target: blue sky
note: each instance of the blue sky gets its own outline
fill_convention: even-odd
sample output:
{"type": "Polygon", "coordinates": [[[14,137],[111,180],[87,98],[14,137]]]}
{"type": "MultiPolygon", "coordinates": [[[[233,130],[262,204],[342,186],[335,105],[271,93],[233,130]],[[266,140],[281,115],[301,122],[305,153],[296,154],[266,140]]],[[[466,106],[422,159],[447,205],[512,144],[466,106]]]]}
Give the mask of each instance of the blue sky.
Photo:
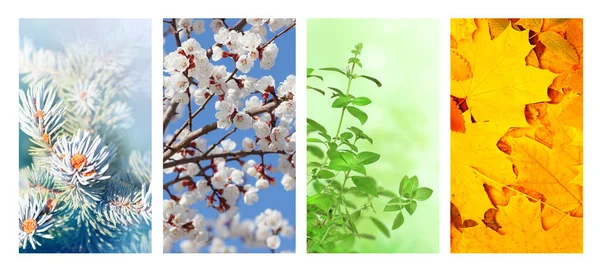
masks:
{"type": "MultiPolygon", "coordinates": [[[[264,190],[259,191],[260,201],[250,206],[245,205],[241,196],[238,202],[239,212],[242,220],[247,219],[252,219],[267,208],[276,209],[282,212],[284,218],[288,220],[290,225],[295,226],[295,204],[296,190],[285,192],[280,182],[282,175],[278,173],[272,176],[277,180],[277,185],[264,190]]],[[[280,49],[274,65],[270,70],[260,70],[259,62],[255,63],[253,68],[247,75],[252,77],[259,78],[270,74],[274,78],[276,83],[283,82],[288,75],[295,74],[295,55],[296,51],[295,42],[295,27],[274,41],[280,49]]],[[[192,128],[196,129],[216,121],[214,103],[211,101],[204,110],[194,120],[192,128]]],[[[192,33],[191,37],[196,39],[205,50],[214,44],[214,39],[212,31],[209,26],[211,19],[204,19],[206,32],[199,34],[192,33]]],[[[250,252],[255,253],[270,251],[266,248],[244,248],[242,242],[229,240],[226,245],[235,245],[239,252],[250,252]]],[[[229,137],[237,143],[236,150],[241,147],[241,142],[244,137],[254,137],[253,129],[245,131],[238,131],[229,137]]],[[[215,210],[206,208],[203,200],[192,207],[198,210],[208,219],[214,219],[218,214],[215,210]]],[[[209,147],[225,135],[226,130],[217,130],[204,136],[208,142],[209,147]]],[[[169,34],[165,38],[164,51],[168,54],[177,48],[173,35],[169,34]]],[[[295,236],[288,239],[282,237],[280,250],[295,250],[295,236]]],[[[167,134],[173,134],[187,119],[181,118],[170,123],[166,131],[167,134]]],[[[212,64],[226,66],[229,72],[234,71],[235,65],[231,57],[212,64]]],[[[277,165],[278,155],[267,155],[265,159],[265,164],[277,165]]],[[[177,174],[164,174],[164,181],[171,181],[177,174]]],[[[254,185],[256,179],[245,175],[245,180],[250,184],[254,185]]],[[[234,25],[239,19],[226,19],[226,23],[230,26],[234,25]]],[[[250,156],[246,158],[260,162],[260,156],[250,156]]],[[[179,243],[173,246],[173,252],[180,252],[179,243]]],[[[267,35],[267,41],[276,34],[269,31],[267,35]]],[[[192,102],[192,112],[199,106],[192,102]]],[[[163,191],[163,197],[168,200],[168,195],[163,191]]],[[[167,24],[163,23],[164,31],[168,28],[167,24]]],[[[207,252],[208,247],[204,247],[201,252],[207,252]]],[[[239,163],[229,165],[239,167],[239,163]]],[[[244,30],[250,29],[247,25],[244,30]]]]}

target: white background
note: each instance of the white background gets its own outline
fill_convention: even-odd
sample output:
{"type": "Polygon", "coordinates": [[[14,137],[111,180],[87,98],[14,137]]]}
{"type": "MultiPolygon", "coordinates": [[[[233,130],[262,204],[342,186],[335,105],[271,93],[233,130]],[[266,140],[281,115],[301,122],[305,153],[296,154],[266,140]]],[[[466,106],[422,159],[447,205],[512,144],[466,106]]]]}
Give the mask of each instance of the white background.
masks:
{"type": "MultiPolygon", "coordinates": [[[[342,1],[309,0],[287,1],[232,0],[224,1],[129,1],[121,0],[87,1],[22,1],[4,0],[0,8],[2,38],[0,54],[0,103],[0,117],[4,125],[0,134],[0,164],[1,168],[0,213],[0,271],[198,271],[202,270],[219,271],[304,271],[310,269],[321,271],[569,271],[598,271],[600,255],[600,201],[595,197],[599,189],[600,169],[598,133],[600,103],[597,102],[600,77],[600,42],[596,35],[600,35],[598,8],[594,8],[595,1],[515,1],[511,0],[493,1],[396,1],[392,0],[342,1]],[[18,254],[17,243],[18,230],[16,226],[18,195],[18,18],[152,18],[153,31],[152,68],[153,78],[152,142],[154,147],[161,147],[162,93],[162,21],[164,17],[212,18],[261,17],[297,17],[297,82],[298,86],[297,123],[298,160],[297,169],[297,254],[237,254],[233,255],[211,254],[162,254],[162,168],[160,148],[153,149],[153,213],[153,254],[18,254]],[[584,222],[584,254],[449,254],[449,129],[448,107],[449,83],[449,19],[453,17],[541,17],[584,18],[585,67],[584,72],[584,130],[585,136],[584,169],[586,214],[584,222]],[[307,255],[305,243],[306,232],[305,219],[306,189],[302,182],[305,178],[305,131],[306,103],[304,94],[306,63],[306,18],[440,18],[440,24],[440,155],[440,203],[445,203],[440,208],[440,254],[339,254],[307,255]]],[[[399,44],[404,37],[398,37],[399,44]]]]}

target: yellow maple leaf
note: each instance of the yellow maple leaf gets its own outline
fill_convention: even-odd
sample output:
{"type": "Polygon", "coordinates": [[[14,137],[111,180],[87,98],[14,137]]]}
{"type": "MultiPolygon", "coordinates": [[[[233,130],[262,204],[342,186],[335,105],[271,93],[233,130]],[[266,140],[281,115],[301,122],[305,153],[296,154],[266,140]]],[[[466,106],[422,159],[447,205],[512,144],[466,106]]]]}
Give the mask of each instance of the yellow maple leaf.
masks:
{"type": "Polygon", "coordinates": [[[452,19],[451,30],[451,36],[455,41],[459,41],[465,39],[469,40],[472,38],[472,34],[476,29],[475,21],[471,18],[456,18],[452,19]]]}
{"type": "Polygon", "coordinates": [[[515,24],[521,26],[526,29],[529,29],[535,32],[540,32],[541,28],[543,24],[543,19],[539,18],[523,18],[518,20],[515,24]]]}
{"type": "Polygon", "coordinates": [[[502,184],[509,184],[514,182],[516,177],[512,171],[512,165],[505,153],[498,149],[497,144],[498,140],[506,133],[506,129],[501,128],[493,122],[482,122],[472,123],[470,120],[470,111],[467,111],[463,114],[463,118],[468,119],[465,123],[465,133],[451,132],[451,182],[452,190],[451,200],[458,208],[465,219],[470,219],[479,217],[488,209],[492,207],[492,203],[489,200],[483,187],[484,181],[476,172],[482,172],[487,176],[492,178],[502,184]]]}
{"type": "Polygon", "coordinates": [[[477,220],[479,224],[473,227],[459,229],[451,226],[451,252],[456,253],[544,253],[548,252],[559,253],[574,253],[583,251],[583,219],[567,216],[563,216],[558,224],[552,229],[547,231],[542,228],[539,212],[542,204],[538,201],[531,201],[525,195],[518,195],[511,197],[507,206],[499,206],[494,219],[501,228],[497,232],[485,224],[483,216],[477,220]]]}
{"type": "Polygon", "coordinates": [[[526,65],[525,58],[533,47],[528,41],[528,32],[508,28],[492,41],[488,30],[483,25],[473,33],[474,39],[458,41],[458,45],[455,50],[470,64],[473,74],[472,78],[461,81],[451,80],[451,94],[456,97],[465,98],[475,120],[480,121],[493,121],[504,128],[524,126],[527,124],[523,114],[523,109],[526,104],[549,100],[547,94],[547,88],[556,76],[551,72],[526,65]]]}
{"type": "Polygon", "coordinates": [[[582,252],[583,180],[582,65],[583,61],[582,24],[580,20],[557,19],[474,19],[477,29],[472,35],[472,39],[455,39],[451,49],[451,134],[451,252],[582,252]]]}

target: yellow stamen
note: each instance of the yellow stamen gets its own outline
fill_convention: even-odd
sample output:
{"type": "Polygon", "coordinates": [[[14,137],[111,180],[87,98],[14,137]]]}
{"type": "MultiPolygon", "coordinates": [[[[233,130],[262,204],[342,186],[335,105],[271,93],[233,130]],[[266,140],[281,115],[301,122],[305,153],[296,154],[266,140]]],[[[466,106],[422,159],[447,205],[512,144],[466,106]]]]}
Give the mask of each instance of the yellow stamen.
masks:
{"type": "Polygon", "coordinates": [[[31,219],[26,219],[22,224],[22,228],[24,232],[25,232],[28,234],[32,234],[38,227],[37,221],[33,219],[29,218],[31,219]]]}
{"type": "Polygon", "coordinates": [[[72,166],[76,169],[81,169],[81,167],[83,167],[87,165],[87,159],[83,154],[77,153],[71,158],[71,162],[72,166]]]}
{"type": "Polygon", "coordinates": [[[39,111],[36,111],[35,116],[36,118],[43,119],[45,117],[45,113],[41,110],[37,110],[39,111]]]}
{"type": "Polygon", "coordinates": [[[50,135],[46,133],[42,134],[42,141],[45,143],[49,144],[50,139],[50,135]]]}

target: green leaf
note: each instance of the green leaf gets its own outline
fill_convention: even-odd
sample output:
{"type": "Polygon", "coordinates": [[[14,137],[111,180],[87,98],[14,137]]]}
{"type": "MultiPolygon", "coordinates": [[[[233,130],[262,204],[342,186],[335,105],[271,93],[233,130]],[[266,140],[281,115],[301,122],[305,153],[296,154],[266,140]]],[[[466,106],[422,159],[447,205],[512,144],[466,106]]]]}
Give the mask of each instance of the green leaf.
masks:
{"type": "Polygon", "coordinates": [[[331,148],[327,151],[327,157],[328,155],[329,159],[341,158],[341,153],[336,150],[337,146],[335,148],[329,147],[331,148]]]}
{"type": "Polygon", "coordinates": [[[417,190],[418,190],[419,186],[418,178],[417,176],[413,176],[410,178],[412,185],[412,190],[410,192],[410,196],[412,199],[415,195],[417,190]]]}
{"type": "Polygon", "coordinates": [[[374,240],[377,238],[373,235],[369,234],[366,234],[362,233],[364,234],[359,234],[359,237],[365,239],[370,240],[374,240]]]}
{"type": "Polygon", "coordinates": [[[358,119],[361,123],[363,125],[365,124],[368,118],[368,116],[365,112],[355,107],[349,106],[345,109],[347,109],[349,113],[358,119]]]}
{"type": "Polygon", "coordinates": [[[319,135],[328,141],[332,140],[330,139],[332,138],[328,135],[324,133],[320,132],[319,131],[319,135]]]}
{"type": "Polygon", "coordinates": [[[345,152],[340,152],[340,155],[342,158],[343,159],[350,164],[354,164],[355,162],[355,155],[349,151],[343,151],[345,152]]]}
{"type": "Polygon", "coordinates": [[[356,176],[352,176],[351,178],[355,186],[360,190],[368,194],[373,196],[378,197],[376,181],[372,178],[370,177],[356,176]]]}
{"type": "Polygon", "coordinates": [[[307,75],[307,78],[317,78],[321,80],[322,81],[324,81],[323,77],[319,75],[307,75]]]}
{"type": "Polygon", "coordinates": [[[346,75],[346,73],[340,69],[338,68],[332,67],[329,67],[325,68],[321,68],[318,70],[331,71],[332,71],[340,73],[344,75],[346,75]]]}
{"type": "Polygon", "coordinates": [[[307,201],[307,205],[314,205],[320,209],[326,212],[332,207],[333,203],[333,197],[329,194],[321,193],[308,197],[307,201]]]}
{"type": "Polygon", "coordinates": [[[348,132],[345,132],[341,134],[340,137],[340,138],[342,141],[350,139],[353,137],[353,134],[348,132]]]}
{"type": "Polygon", "coordinates": [[[404,206],[405,205],[401,203],[401,199],[400,197],[397,197],[393,198],[388,202],[384,208],[384,212],[398,211],[402,209],[404,206]]]}
{"type": "Polygon", "coordinates": [[[332,106],[332,108],[342,108],[346,106],[350,103],[350,99],[346,96],[341,96],[339,97],[333,101],[332,106]]]}
{"type": "Polygon", "coordinates": [[[335,174],[332,172],[325,170],[320,170],[317,174],[318,177],[323,179],[327,179],[335,177],[335,174]]]}
{"type": "Polygon", "coordinates": [[[348,207],[354,209],[358,208],[357,207],[355,203],[354,205],[354,203],[347,200],[344,200],[344,204],[348,207]]]}
{"type": "Polygon", "coordinates": [[[382,87],[382,85],[380,81],[372,77],[364,75],[359,75],[358,77],[366,78],[367,79],[375,83],[378,87],[382,87]]]}
{"type": "Polygon", "coordinates": [[[337,88],[333,87],[327,87],[332,90],[339,96],[345,96],[345,95],[342,91],[337,88]]]}
{"type": "Polygon", "coordinates": [[[358,106],[364,106],[370,104],[372,102],[369,98],[363,97],[358,97],[358,98],[353,99],[351,103],[358,106]]]}
{"type": "Polygon", "coordinates": [[[333,158],[329,163],[328,168],[332,170],[343,171],[348,171],[352,170],[351,165],[350,165],[340,157],[336,158],[333,158]]]}
{"type": "Polygon", "coordinates": [[[314,138],[310,137],[312,138],[307,138],[307,142],[323,143],[324,143],[324,141],[316,138],[314,138]]]}
{"type": "Polygon", "coordinates": [[[323,152],[319,147],[312,145],[308,145],[307,147],[307,151],[318,158],[322,158],[324,157],[324,153],[323,152]]]}
{"type": "Polygon", "coordinates": [[[363,152],[360,152],[357,157],[357,163],[361,164],[362,165],[366,165],[371,164],[379,160],[380,159],[380,155],[376,153],[367,151],[363,152]]]}
{"type": "Polygon", "coordinates": [[[356,187],[352,187],[345,189],[344,193],[345,192],[347,192],[357,197],[368,197],[368,194],[367,194],[356,187]]]}
{"type": "Polygon", "coordinates": [[[339,235],[329,236],[329,237],[325,239],[323,243],[328,243],[340,241],[354,236],[353,234],[337,234],[339,235]]]}
{"type": "Polygon", "coordinates": [[[349,148],[355,152],[358,152],[358,148],[354,145],[349,142],[348,140],[344,140],[343,143],[344,144],[348,146],[349,148]]]}
{"type": "Polygon", "coordinates": [[[359,139],[365,139],[371,143],[372,144],[373,144],[373,140],[366,134],[361,130],[360,129],[353,126],[351,127],[349,127],[348,130],[352,131],[356,136],[359,139]]]}
{"type": "Polygon", "coordinates": [[[415,211],[417,207],[417,202],[414,200],[412,200],[406,207],[405,205],[406,209],[411,216],[415,211]]]}
{"type": "Polygon", "coordinates": [[[312,68],[307,68],[307,75],[311,75],[311,73],[315,70],[312,68]]]}
{"type": "Polygon", "coordinates": [[[325,153],[322,150],[322,149],[317,146],[313,145],[308,145],[307,147],[307,151],[311,154],[315,156],[320,159],[324,157],[325,153]]]}
{"type": "Polygon", "coordinates": [[[400,211],[395,218],[393,222],[392,229],[393,230],[398,229],[404,222],[404,217],[402,213],[402,211],[400,211]]]}
{"type": "Polygon", "coordinates": [[[312,119],[308,118],[307,119],[307,124],[318,131],[324,134],[327,134],[327,132],[325,128],[320,124],[312,119]]]}
{"type": "Polygon", "coordinates": [[[360,217],[361,213],[361,210],[357,210],[353,212],[350,216],[350,220],[352,220],[352,222],[356,222],[360,217]]]}
{"type": "Polygon", "coordinates": [[[392,198],[396,197],[396,194],[393,192],[384,188],[380,187],[378,189],[379,192],[377,193],[381,196],[384,196],[390,198],[392,198]]]}
{"type": "Polygon", "coordinates": [[[322,191],[322,186],[319,182],[315,180],[312,184],[313,188],[316,191],[314,192],[318,192],[322,191]]]}
{"type": "Polygon", "coordinates": [[[374,217],[370,217],[370,218],[373,223],[386,237],[390,238],[390,233],[389,231],[381,221],[374,217]]]}
{"type": "Polygon", "coordinates": [[[350,169],[354,171],[362,174],[365,175],[367,174],[366,169],[363,165],[358,164],[354,164],[350,167],[352,168],[350,169]]]}
{"type": "Polygon", "coordinates": [[[325,92],[322,90],[311,86],[307,86],[308,89],[311,89],[316,91],[322,94],[323,95],[325,95],[325,92]]]}
{"type": "MultiPolygon", "coordinates": [[[[348,222],[347,222],[349,226],[348,226],[351,231],[356,235],[358,235],[358,231],[356,227],[356,226],[352,220],[348,220],[348,222]]],[[[350,219],[351,217],[349,213],[347,208],[344,205],[346,216],[346,218],[350,219]]]]}
{"type": "Polygon", "coordinates": [[[409,198],[413,197],[413,193],[415,193],[418,187],[418,180],[415,175],[411,178],[406,177],[408,176],[404,176],[400,184],[399,193],[402,196],[409,198]]]}
{"type": "Polygon", "coordinates": [[[418,189],[417,190],[415,194],[415,199],[422,201],[426,200],[432,195],[433,191],[432,189],[426,187],[422,187],[418,189]]]}
{"type": "Polygon", "coordinates": [[[321,163],[315,162],[309,162],[307,165],[307,167],[321,167],[321,163]]]}

